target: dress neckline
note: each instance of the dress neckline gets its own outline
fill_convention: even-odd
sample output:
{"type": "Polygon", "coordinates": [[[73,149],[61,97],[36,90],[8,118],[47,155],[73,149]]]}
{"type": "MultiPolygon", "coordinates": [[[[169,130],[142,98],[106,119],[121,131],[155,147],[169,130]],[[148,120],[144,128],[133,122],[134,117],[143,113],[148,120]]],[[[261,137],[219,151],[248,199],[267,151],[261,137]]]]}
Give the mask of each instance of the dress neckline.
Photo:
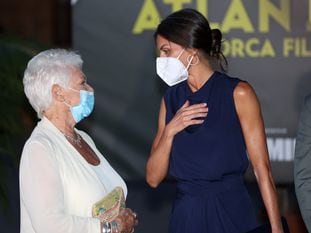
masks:
{"type": "Polygon", "coordinates": [[[101,159],[100,158],[97,154],[94,149],[87,141],[84,136],[79,133],[80,132],[78,129],[74,128],[75,132],[78,133],[85,142],[93,151],[99,159],[99,164],[92,164],[88,161],[84,157],[66,138],[62,132],[46,117],[44,115],[39,123],[39,124],[46,128],[50,129],[51,130],[58,135],[65,144],[71,148],[75,152],[78,159],[84,163],[86,163],[91,166],[94,167],[99,167],[102,163],[101,159]]]}
{"type": "Polygon", "coordinates": [[[199,89],[195,91],[192,91],[187,81],[186,82],[186,91],[187,95],[200,95],[200,93],[204,93],[204,91],[209,85],[216,75],[217,71],[214,71],[211,75],[199,89]]]}

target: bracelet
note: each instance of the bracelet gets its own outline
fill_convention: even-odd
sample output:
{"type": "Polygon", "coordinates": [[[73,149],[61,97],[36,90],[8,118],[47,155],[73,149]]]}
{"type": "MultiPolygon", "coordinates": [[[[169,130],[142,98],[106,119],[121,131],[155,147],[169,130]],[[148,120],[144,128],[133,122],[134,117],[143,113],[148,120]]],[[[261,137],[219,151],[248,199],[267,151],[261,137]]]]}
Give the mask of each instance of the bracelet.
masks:
{"type": "Polygon", "coordinates": [[[108,222],[104,223],[103,226],[102,233],[112,233],[112,228],[110,223],[108,222]]]}
{"type": "Polygon", "coordinates": [[[119,233],[118,226],[118,225],[116,221],[112,221],[110,224],[111,226],[111,233],[119,233]],[[116,231],[113,231],[114,230],[116,231]]]}

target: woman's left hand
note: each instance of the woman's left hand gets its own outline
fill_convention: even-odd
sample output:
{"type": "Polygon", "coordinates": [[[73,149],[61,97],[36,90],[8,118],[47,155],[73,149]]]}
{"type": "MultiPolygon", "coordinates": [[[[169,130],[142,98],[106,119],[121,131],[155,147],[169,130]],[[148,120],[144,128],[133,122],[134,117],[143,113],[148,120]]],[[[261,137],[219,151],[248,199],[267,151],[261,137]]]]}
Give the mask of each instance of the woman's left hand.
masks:
{"type": "Polygon", "coordinates": [[[117,223],[119,233],[130,233],[134,232],[134,227],[138,225],[138,222],[137,215],[135,212],[128,208],[124,208],[126,209],[122,209],[119,214],[114,221],[117,223]]]}

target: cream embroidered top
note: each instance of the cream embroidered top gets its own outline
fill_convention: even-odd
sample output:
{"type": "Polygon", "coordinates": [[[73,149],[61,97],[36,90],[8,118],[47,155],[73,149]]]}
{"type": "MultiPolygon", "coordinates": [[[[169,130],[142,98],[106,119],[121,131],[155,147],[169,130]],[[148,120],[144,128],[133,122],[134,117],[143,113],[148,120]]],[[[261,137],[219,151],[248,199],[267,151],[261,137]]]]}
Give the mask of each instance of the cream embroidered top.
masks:
{"type": "Polygon", "coordinates": [[[116,186],[121,186],[126,196],[127,190],[126,184],[97,149],[93,141],[84,131],[76,130],[96,153],[100,160],[100,164],[96,166],[89,164],[67,140],[63,135],[47,118],[43,118],[37,125],[24,147],[22,154],[20,166],[20,183],[21,233],[100,233],[100,221],[92,217],[92,205],[103,197],[116,186]]]}

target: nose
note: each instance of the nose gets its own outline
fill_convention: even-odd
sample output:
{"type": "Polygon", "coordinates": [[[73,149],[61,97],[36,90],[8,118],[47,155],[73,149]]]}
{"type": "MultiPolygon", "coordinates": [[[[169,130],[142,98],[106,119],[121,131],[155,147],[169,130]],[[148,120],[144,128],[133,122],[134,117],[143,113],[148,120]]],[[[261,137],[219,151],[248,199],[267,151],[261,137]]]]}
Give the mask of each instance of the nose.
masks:
{"type": "Polygon", "coordinates": [[[94,88],[89,84],[87,84],[86,88],[87,86],[87,91],[94,92],[94,88]]]}

